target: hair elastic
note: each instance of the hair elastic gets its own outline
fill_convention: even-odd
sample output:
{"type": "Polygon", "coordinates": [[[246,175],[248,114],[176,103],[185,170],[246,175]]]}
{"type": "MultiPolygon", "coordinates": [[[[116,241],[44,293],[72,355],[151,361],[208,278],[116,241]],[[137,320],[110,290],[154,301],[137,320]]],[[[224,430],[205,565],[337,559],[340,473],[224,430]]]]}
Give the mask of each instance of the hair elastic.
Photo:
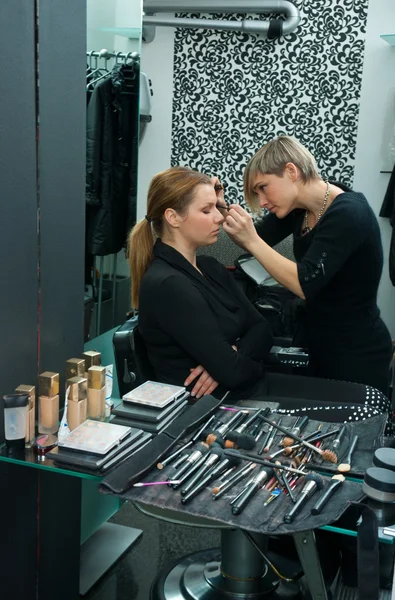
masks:
{"type": "Polygon", "coordinates": [[[146,215],[145,216],[145,217],[145,218],[150,225],[152,221],[153,220],[146,215]]]}

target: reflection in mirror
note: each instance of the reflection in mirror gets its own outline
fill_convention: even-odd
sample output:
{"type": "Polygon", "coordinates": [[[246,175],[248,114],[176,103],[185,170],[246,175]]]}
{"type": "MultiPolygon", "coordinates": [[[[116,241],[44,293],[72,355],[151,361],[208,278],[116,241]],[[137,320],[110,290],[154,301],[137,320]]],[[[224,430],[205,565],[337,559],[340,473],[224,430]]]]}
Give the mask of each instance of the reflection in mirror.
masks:
{"type": "Polygon", "coordinates": [[[87,0],[86,94],[87,106],[86,205],[85,272],[85,342],[123,323],[130,306],[130,280],[126,252],[127,233],[136,220],[137,186],[137,166],[139,139],[140,42],[141,38],[141,3],[137,0],[87,0]]]}

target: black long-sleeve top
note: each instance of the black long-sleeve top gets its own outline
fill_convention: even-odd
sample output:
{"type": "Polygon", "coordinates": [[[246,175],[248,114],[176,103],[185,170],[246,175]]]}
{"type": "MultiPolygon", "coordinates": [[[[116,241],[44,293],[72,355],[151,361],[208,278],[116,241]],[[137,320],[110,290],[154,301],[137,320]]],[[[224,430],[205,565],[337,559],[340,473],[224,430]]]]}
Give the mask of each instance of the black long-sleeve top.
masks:
{"type": "Polygon", "coordinates": [[[377,302],[377,293],[383,266],[383,254],[380,231],[377,219],[363,194],[349,190],[337,196],[314,228],[306,236],[301,234],[305,210],[294,210],[282,220],[271,214],[256,224],[258,235],[272,246],[293,233],[293,244],[299,281],[306,299],[305,332],[313,368],[312,372],[318,376],[366,383],[385,391],[391,353],[389,332],[379,317],[377,302]]]}
{"type": "Polygon", "coordinates": [[[269,324],[251,304],[225,267],[212,257],[202,256],[197,258],[198,271],[175,249],[157,240],[154,249],[154,258],[141,283],[139,298],[139,327],[158,381],[182,385],[192,369],[201,364],[220,385],[223,390],[249,389],[264,376],[263,360],[267,357],[272,345],[272,336],[269,324]],[[237,352],[232,349],[232,345],[237,345],[237,352]]]}

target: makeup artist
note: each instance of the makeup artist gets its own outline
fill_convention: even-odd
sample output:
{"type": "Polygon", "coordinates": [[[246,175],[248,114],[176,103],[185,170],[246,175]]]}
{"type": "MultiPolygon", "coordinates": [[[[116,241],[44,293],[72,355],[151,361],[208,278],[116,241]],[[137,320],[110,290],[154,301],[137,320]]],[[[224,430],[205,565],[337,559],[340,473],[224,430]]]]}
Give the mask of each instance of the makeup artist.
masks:
{"type": "Polygon", "coordinates": [[[268,214],[255,224],[249,214],[239,205],[230,206],[223,228],[232,239],[255,257],[277,282],[305,301],[305,314],[302,323],[313,376],[368,384],[388,396],[390,363],[392,350],[390,334],[382,320],[377,305],[377,293],[383,266],[383,252],[378,222],[364,195],[341,185],[323,181],[318,172],[315,160],[309,151],[293,137],[281,136],[265,144],[249,161],[244,172],[244,192],[247,203],[253,209],[267,209],[268,214]],[[295,262],[279,254],[271,247],[292,234],[295,262]]]}

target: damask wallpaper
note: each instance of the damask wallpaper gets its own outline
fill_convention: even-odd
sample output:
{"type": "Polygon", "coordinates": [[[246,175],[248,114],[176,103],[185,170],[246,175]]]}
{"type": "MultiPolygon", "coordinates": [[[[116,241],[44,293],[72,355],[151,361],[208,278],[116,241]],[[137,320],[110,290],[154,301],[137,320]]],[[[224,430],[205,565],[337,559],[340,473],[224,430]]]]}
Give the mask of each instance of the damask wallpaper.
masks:
{"type": "MultiPolygon", "coordinates": [[[[265,142],[280,134],[294,135],[313,152],[322,174],[352,185],[354,166],[366,27],[368,0],[295,0],[303,19],[294,33],[273,41],[238,32],[224,32],[187,29],[178,29],[175,34],[172,131],[172,164],[187,165],[210,174],[216,174],[228,184],[227,198],[242,203],[242,177],[245,163],[265,142]]],[[[243,19],[246,15],[189,15],[187,17],[243,19]]],[[[247,18],[268,18],[268,15],[248,15],[247,18]]]]}

